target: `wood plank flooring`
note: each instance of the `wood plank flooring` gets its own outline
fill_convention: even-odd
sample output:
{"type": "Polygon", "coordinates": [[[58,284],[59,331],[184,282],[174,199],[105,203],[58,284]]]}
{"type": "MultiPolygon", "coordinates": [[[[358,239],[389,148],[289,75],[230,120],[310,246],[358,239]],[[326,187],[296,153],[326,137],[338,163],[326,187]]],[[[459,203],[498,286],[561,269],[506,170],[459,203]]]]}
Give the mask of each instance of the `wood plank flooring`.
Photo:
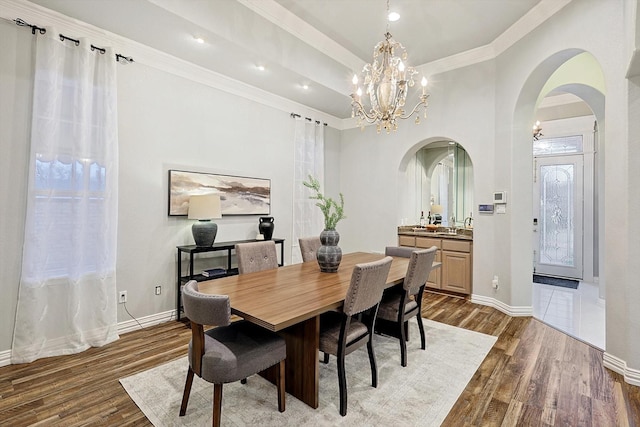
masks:
{"type": "MultiPolygon", "coordinates": [[[[640,388],[625,384],[621,376],[603,367],[601,351],[568,336],[532,318],[512,318],[494,309],[449,296],[427,293],[423,307],[424,317],[443,323],[497,336],[498,340],[444,421],[443,426],[640,426],[640,388]]],[[[190,331],[183,323],[173,321],[124,335],[117,342],[75,355],[50,358],[23,365],[16,365],[0,368],[0,426],[74,426],[97,425],[120,426],[147,426],[151,425],[119,384],[118,379],[180,357],[186,354],[190,331]]]]}

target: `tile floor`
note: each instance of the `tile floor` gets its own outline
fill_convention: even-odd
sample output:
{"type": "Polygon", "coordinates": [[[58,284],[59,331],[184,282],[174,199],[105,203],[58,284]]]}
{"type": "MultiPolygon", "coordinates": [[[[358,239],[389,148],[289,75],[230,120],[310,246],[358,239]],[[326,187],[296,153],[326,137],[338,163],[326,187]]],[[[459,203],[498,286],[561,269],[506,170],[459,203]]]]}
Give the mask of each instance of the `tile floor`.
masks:
{"type": "Polygon", "coordinates": [[[572,336],[601,349],[605,351],[605,300],[599,298],[597,285],[580,281],[578,289],[570,289],[556,286],[533,283],[533,307],[534,317],[572,336]]]}

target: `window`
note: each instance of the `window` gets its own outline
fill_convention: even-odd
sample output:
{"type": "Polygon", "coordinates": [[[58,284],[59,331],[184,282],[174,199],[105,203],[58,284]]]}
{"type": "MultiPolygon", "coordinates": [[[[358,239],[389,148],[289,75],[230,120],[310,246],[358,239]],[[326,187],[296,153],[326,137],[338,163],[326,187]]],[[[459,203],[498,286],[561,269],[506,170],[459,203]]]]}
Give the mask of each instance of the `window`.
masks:
{"type": "Polygon", "coordinates": [[[536,156],[558,154],[583,153],[583,142],[581,134],[575,136],[571,136],[550,138],[546,138],[533,141],[533,155],[536,156]]]}
{"type": "Polygon", "coordinates": [[[106,167],[90,159],[77,160],[67,156],[60,156],[49,161],[41,155],[37,155],[35,163],[34,216],[35,233],[48,234],[46,256],[41,261],[41,272],[50,277],[68,276],[70,272],[72,262],[75,273],[86,273],[95,272],[97,267],[97,258],[101,252],[99,246],[101,232],[100,228],[104,222],[102,217],[105,212],[104,203],[106,167]],[[87,218],[83,226],[79,226],[74,219],[79,217],[78,213],[87,218]],[[75,235],[79,233],[85,234],[88,238],[75,235]]]}

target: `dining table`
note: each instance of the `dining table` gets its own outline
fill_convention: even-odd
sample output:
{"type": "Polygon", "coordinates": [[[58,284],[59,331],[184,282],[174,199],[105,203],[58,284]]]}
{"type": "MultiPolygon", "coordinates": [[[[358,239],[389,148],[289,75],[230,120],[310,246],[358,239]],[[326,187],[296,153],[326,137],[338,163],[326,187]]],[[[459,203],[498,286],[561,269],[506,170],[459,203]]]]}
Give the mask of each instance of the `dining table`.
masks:
{"type": "MultiPolygon", "coordinates": [[[[355,265],[383,259],[386,255],[374,253],[355,252],[343,255],[338,271],[333,273],[321,272],[317,262],[313,261],[283,266],[283,267],[200,282],[198,286],[199,291],[206,294],[228,295],[230,299],[231,313],[271,331],[277,332],[285,338],[287,351],[285,380],[287,392],[314,408],[318,408],[319,370],[319,338],[321,314],[342,307],[355,265]]],[[[387,288],[402,283],[407,271],[409,258],[393,257],[387,280],[387,288]]],[[[268,379],[275,380],[275,371],[271,369],[262,374],[268,379]]]]}

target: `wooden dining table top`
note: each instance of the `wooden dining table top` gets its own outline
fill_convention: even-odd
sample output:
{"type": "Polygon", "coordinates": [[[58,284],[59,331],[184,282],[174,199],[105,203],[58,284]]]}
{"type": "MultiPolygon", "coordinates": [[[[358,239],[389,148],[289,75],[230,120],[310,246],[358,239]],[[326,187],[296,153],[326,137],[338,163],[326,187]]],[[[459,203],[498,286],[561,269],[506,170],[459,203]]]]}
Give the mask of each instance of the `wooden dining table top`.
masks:
{"type": "MultiPolygon", "coordinates": [[[[382,259],[386,255],[361,252],[344,254],[337,273],[321,273],[317,261],[311,261],[258,272],[226,277],[198,283],[199,291],[206,294],[229,295],[232,313],[272,331],[278,331],[333,309],[340,307],[344,301],[351,279],[353,269],[356,264],[371,262],[382,259]]],[[[393,261],[388,276],[387,283],[388,287],[401,283],[406,275],[409,258],[393,257],[393,261]]]]}

